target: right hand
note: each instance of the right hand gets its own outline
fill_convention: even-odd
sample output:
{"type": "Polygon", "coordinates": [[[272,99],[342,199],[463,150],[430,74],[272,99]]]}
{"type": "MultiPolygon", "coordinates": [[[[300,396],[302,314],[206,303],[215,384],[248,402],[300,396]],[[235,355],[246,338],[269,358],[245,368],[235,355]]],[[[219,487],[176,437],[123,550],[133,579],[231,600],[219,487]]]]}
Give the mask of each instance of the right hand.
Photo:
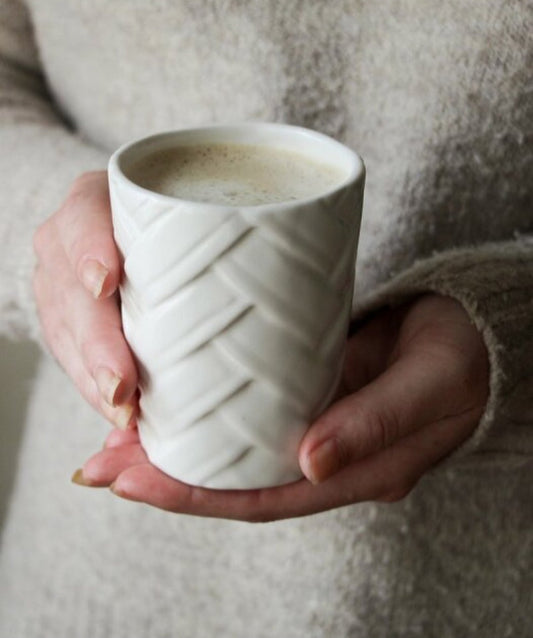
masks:
{"type": "Polygon", "coordinates": [[[107,176],[105,171],[83,174],[75,180],[66,199],[60,208],[38,228],[34,236],[34,248],[37,260],[33,283],[37,306],[44,338],[52,353],[88,402],[110,422],[121,429],[133,427],[138,409],[137,386],[138,381],[135,362],[123,335],[117,290],[121,274],[121,261],[113,236],[107,176]]]}

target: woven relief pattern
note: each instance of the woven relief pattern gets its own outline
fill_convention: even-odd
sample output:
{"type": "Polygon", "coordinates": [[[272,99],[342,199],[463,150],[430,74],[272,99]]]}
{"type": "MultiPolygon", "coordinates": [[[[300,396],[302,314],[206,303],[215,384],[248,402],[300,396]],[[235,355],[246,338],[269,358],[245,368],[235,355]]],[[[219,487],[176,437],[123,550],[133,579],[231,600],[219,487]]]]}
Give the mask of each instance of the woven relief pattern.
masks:
{"type": "Polygon", "coordinates": [[[358,195],[353,189],[336,196],[334,216],[331,199],[263,212],[220,208],[194,213],[185,204],[148,196],[141,202],[118,183],[113,185],[113,211],[116,239],[124,257],[125,280],[121,290],[124,333],[138,361],[141,379],[141,440],[152,462],[169,474],[184,481],[219,488],[256,487],[292,481],[300,476],[296,455],[299,442],[308,425],[327,405],[338,381],[350,309],[357,230],[354,218],[358,195]]]}

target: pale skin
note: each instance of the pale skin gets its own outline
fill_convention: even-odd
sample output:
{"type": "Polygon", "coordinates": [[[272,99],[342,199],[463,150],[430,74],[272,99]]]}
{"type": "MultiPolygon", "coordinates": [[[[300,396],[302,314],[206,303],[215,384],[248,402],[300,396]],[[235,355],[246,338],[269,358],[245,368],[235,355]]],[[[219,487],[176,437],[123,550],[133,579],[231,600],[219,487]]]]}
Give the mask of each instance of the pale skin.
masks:
{"type": "Polygon", "coordinates": [[[76,180],[63,205],[35,233],[34,244],[38,262],[34,277],[35,293],[43,334],[51,351],[88,402],[115,426],[101,451],[91,457],[75,475],[75,482],[94,487],[110,487],[115,495],[178,513],[253,521],[267,521],[306,515],[364,501],[395,501],[406,497],[423,475],[450,454],[473,433],[483,413],[488,397],[489,360],[482,338],[460,303],[448,297],[428,294],[414,298],[397,309],[386,309],[371,317],[349,337],[343,378],[336,400],[311,426],[299,446],[299,462],[305,478],[281,487],[247,491],[211,490],[193,487],[170,478],[150,464],[140,444],[135,423],[138,410],[137,373],[134,360],[123,336],[116,291],[121,277],[121,261],[113,240],[106,172],[85,173],[76,180]]]}

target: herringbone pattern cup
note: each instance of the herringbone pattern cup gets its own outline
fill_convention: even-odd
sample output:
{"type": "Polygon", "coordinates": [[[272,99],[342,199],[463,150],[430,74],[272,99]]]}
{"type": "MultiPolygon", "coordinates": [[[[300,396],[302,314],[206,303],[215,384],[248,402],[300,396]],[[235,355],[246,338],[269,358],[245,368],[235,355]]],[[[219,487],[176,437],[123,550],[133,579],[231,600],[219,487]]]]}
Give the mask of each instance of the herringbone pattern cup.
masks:
{"type": "Polygon", "coordinates": [[[124,257],[125,278],[121,290],[124,332],[139,364],[141,384],[141,416],[139,425],[142,442],[152,462],[167,473],[186,482],[219,488],[248,488],[285,483],[300,477],[296,454],[299,441],[309,424],[326,407],[338,383],[352,298],[354,267],[362,194],[362,180],[330,196],[313,201],[262,208],[234,208],[212,207],[204,212],[191,212],[186,203],[128,189],[128,182],[111,177],[112,206],[116,239],[124,257]]]}

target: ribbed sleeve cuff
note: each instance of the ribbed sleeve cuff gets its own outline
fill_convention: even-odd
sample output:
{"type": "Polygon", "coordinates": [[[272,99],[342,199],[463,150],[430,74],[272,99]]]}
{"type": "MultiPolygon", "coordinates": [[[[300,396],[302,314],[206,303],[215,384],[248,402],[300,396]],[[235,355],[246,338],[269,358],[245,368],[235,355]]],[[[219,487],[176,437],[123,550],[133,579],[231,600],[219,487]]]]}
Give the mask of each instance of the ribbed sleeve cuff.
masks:
{"type": "Polygon", "coordinates": [[[472,436],[441,465],[488,462],[510,467],[533,458],[533,238],[523,238],[519,240],[467,249],[451,250],[418,262],[383,285],[360,303],[356,300],[354,318],[361,317],[383,306],[394,306],[420,294],[431,292],[452,297],[460,302],[483,337],[489,354],[490,368],[490,394],[484,415],[472,436]]]}
{"type": "Polygon", "coordinates": [[[0,259],[0,334],[14,338],[38,338],[39,330],[31,284],[34,261],[32,243],[33,234],[38,225],[54,212],[62,203],[73,180],[81,173],[88,170],[105,169],[107,161],[107,154],[87,144],[58,125],[46,124],[25,124],[0,128],[0,171],[4,185],[0,238],[3,253],[0,259]]]}

